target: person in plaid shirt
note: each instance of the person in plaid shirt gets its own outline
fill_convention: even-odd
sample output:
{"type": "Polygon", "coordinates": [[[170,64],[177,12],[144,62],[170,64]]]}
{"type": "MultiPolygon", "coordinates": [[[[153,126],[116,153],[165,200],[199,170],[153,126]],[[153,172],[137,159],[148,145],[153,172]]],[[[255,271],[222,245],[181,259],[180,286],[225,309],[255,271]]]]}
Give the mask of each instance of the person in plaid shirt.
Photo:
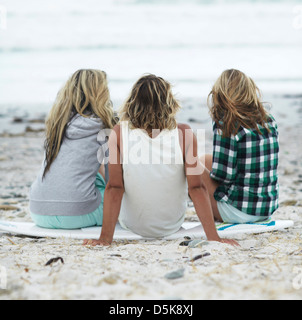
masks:
{"type": "Polygon", "coordinates": [[[207,155],[205,165],[208,170],[204,173],[203,178],[207,186],[211,199],[213,213],[216,220],[231,223],[251,223],[265,220],[277,210],[279,191],[277,170],[278,166],[279,145],[278,138],[278,127],[274,118],[266,112],[260,100],[260,93],[253,80],[240,71],[232,69],[225,71],[217,81],[208,97],[212,99],[210,106],[210,110],[214,125],[213,156],[207,155]]]}

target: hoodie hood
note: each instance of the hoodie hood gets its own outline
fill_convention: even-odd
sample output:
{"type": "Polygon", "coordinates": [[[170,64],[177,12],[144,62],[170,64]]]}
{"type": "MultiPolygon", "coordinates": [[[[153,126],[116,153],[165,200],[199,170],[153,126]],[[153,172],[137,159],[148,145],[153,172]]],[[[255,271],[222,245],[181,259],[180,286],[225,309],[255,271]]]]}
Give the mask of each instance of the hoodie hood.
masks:
{"type": "Polygon", "coordinates": [[[66,137],[69,139],[80,139],[88,137],[94,135],[98,135],[101,129],[104,129],[104,125],[101,119],[97,118],[87,118],[80,115],[76,115],[69,123],[66,132],[66,137]]]}

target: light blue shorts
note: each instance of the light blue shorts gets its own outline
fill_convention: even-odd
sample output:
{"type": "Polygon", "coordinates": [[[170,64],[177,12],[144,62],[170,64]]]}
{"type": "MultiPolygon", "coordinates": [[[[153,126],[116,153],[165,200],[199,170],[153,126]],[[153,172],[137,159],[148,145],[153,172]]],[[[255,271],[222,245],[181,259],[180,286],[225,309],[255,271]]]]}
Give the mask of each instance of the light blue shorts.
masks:
{"type": "Polygon", "coordinates": [[[218,209],[223,222],[230,223],[240,224],[257,222],[264,221],[268,219],[268,217],[259,216],[255,216],[247,214],[239,210],[231,205],[224,202],[217,202],[218,209]]]}
{"type": "Polygon", "coordinates": [[[102,201],[100,206],[93,212],[89,214],[77,216],[47,216],[35,214],[31,213],[31,217],[34,223],[38,226],[43,228],[54,229],[77,229],[95,226],[102,226],[103,220],[103,203],[104,195],[106,184],[102,176],[98,172],[96,179],[96,186],[100,192],[102,196],[102,201]]]}

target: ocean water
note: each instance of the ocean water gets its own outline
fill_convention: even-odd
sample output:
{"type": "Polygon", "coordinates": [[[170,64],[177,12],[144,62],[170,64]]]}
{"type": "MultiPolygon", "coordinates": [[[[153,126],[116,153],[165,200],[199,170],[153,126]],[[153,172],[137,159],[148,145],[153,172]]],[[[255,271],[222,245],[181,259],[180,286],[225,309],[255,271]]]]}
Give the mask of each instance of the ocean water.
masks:
{"type": "Polygon", "coordinates": [[[265,96],[280,95],[298,95],[302,93],[302,21],[300,29],[299,19],[302,14],[302,1],[271,1],[149,0],[56,0],[49,1],[28,0],[0,0],[0,17],[4,7],[6,11],[6,26],[0,28],[0,114],[5,113],[5,109],[30,111],[48,112],[59,89],[73,72],[81,68],[95,68],[105,70],[108,74],[111,96],[116,108],[125,99],[135,81],[144,73],[152,73],[165,78],[173,84],[173,90],[180,100],[185,101],[197,100],[203,104],[215,80],[224,69],[237,68],[245,72],[255,80],[265,96]]]}

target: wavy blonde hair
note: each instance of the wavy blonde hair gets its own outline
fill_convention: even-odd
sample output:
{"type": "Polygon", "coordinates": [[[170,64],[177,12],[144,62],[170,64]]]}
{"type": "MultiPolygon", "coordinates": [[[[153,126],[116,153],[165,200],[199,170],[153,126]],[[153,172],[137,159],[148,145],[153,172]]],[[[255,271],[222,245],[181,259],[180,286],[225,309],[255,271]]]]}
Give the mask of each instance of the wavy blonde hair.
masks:
{"type": "Polygon", "coordinates": [[[56,158],[60,150],[63,139],[64,139],[67,126],[73,116],[77,114],[86,117],[96,116],[102,120],[106,128],[113,128],[116,122],[107,83],[107,77],[105,72],[98,70],[79,70],[74,73],[59,92],[55,102],[50,112],[46,121],[46,132],[45,149],[46,153],[44,177],[49,170],[53,162],[56,158]]]}
{"type": "Polygon", "coordinates": [[[178,126],[175,117],[176,113],[180,110],[180,105],[173,95],[170,83],[161,78],[151,74],[148,74],[139,79],[134,85],[130,94],[120,111],[120,115],[121,121],[129,121],[132,128],[137,128],[147,130],[154,129],[165,130],[163,129],[173,130],[178,126]]]}
{"type": "Polygon", "coordinates": [[[257,130],[261,134],[262,134],[258,126],[260,125],[268,130],[267,123],[269,116],[261,101],[261,92],[252,79],[239,70],[231,69],[223,72],[214,85],[208,97],[208,105],[210,109],[210,113],[213,120],[222,131],[223,137],[229,137],[237,134],[240,127],[257,130]]]}

